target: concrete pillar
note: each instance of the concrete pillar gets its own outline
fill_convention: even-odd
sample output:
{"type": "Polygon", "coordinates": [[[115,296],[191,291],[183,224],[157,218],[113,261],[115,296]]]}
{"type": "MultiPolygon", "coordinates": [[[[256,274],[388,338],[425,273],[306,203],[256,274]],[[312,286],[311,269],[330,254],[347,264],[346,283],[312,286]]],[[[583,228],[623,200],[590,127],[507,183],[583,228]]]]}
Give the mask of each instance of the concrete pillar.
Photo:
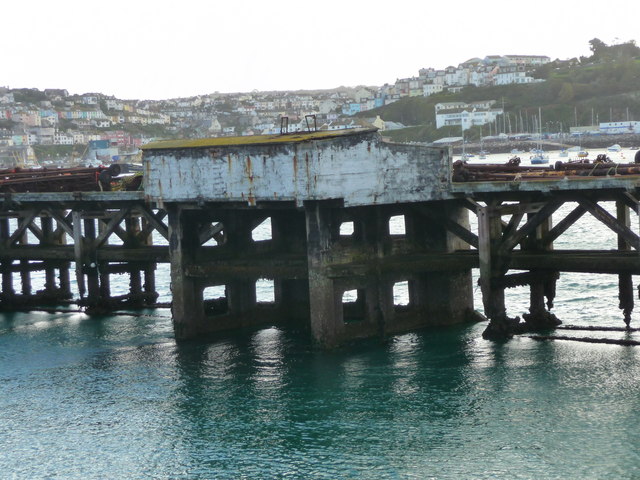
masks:
{"type": "Polygon", "coordinates": [[[312,335],[315,341],[325,347],[335,347],[344,339],[345,332],[341,304],[341,292],[336,292],[333,280],[328,277],[327,270],[331,260],[330,248],[336,236],[337,230],[330,206],[322,202],[305,202],[309,287],[310,309],[310,323],[312,335]]]}
{"type": "Polygon", "coordinates": [[[274,282],[274,293],[276,306],[281,317],[286,321],[300,326],[304,325],[308,321],[310,308],[309,291],[309,283],[307,279],[276,279],[274,282]]]}
{"type": "MultiPolygon", "coordinates": [[[[361,329],[376,332],[379,336],[384,336],[388,333],[394,331],[394,322],[395,316],[393,298],[393,280],[387,275],[382,274],[377,268],[375,274],[368,275],[364,290],[365,314],[364,322],[370,324],[369,326],[361,325],[361,329]]],[[[389,230],[389,213],[385,207],[375,206],[357,210],[354,226],[355,248],[360,249],[366,254],[371,251],[376,262],[381,260],[391,253],[391,240],[389,230]]]]}
{"type": "MultiPolygon", "coordinates": [[[[472,279],[470,270],[454,270],[450,271],[430,271],[418,274],[409,283],[410,305],[421,313],[421,326],[463,323],[473,317],[473,292],[472,279]]],[[[405,215],[405,220],[407,241],[419,252],[439,252],[446,253],[470,248],[465,242],[448,231],[445,225],[446,221],[452,221],[465,228],[469,229],[469,219],[468,210],[454,204],[440,204],[436,206],[425,206],[429,213],[425,216],[409,209],[405,215]]]]}
{"type": "Polygon", "coordinates": [[[202,293],[202,288],[196,281],[185,274],[186,267],[193,262],[193,255],[197,246],[197,238],[196,221],[192,212],[183,209],[181,205],[171,205],[168,209],[169,244],[171,264],[172,317],[176,340],[195,338],[206,329],[202,293]]]}
{"type": "MultiPolygon", "coordinates": [[[[300,325],[307,322],[309,318],[310,303],[309,296],[309,281],[305,278],[274,278],[274,293],[276,306],[279,316],[286,321],[300,325]]],[[[299,253],[306,252],[306,226],[304,212],[287,210],[282,212],[274,212],[271,217],[273,250],[279,253],[299,253]]]]}

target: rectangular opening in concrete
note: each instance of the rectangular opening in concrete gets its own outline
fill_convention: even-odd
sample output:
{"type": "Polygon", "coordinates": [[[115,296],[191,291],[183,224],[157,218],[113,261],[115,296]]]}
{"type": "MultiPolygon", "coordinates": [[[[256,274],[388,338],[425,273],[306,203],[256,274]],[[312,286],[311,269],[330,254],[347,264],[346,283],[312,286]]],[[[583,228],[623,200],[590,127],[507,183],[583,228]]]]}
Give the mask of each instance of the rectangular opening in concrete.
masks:
{"type": "Polygon", "coordinates": [[[275,292],[274,281],[269,279],[258,279],[255,284],[256,288],[256,301],[259,303],[275,303],[275,292]]]}
{"type": "Polygon", "coordinates": [[[366,317],[365,303],[365,295],[364,290],[358,289],[344,291],[342,298],[343,322],[346,323],[356,323],[364,321],[366,317]]]}
{"type": "Polygon", "coordinates": [[[226,293],[226,285],[216,285],[207,287],[203,291],[203,299],[204,313],[207,315],[219,315],[228,313],[228,301],[226,293]]]}
{"type": "Polygon", "coordinates": [[[341,223],[340,228],[340,236],[352,236],[354,232],[354,222],[352,221],[349,221],[341,223]]]}
{"type": "Polygon", "coordinates": [[[253,229],[251,234],[253,241],[266,241],[272,239],[272,232],[271,219],[272,218],[268,217],[253,229]]]}
{"type": "Polygon", "coordinates": [[[406,235],[405,219],[404,215],[397,215],[389,218],[389,233],[392,235],[406,235]]]}
{"type": "Polygon", "coordinates": [[[393,286],[393,297],[394,307],[405,307],[410,304],[409,285],[409,281],[402,281],[400,282],[396,282],[393,286]]]}

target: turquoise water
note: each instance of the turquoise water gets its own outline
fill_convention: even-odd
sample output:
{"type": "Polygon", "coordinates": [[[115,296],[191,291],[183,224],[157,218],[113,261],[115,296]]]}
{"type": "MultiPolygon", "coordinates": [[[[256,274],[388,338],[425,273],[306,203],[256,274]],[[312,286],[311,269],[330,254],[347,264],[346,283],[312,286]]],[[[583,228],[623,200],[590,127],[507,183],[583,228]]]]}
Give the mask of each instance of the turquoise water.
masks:
{"type": "MultiPolygon", "coordinates": [[[[640,434],[640,348],[558,341],[541,343],[522,336],[502,345],[481,340],[482,324],[433,329],[323,352],[312,348],[307,335],[270,328],[229,337],[209,343],[175,344],[168,310],[158,309],[134,316],[90,318],[80,313],[0,315],[0,478],[29,479],[561,479],[640,478],[639,438],[640,434]]],[[[564,274],[559,281],[555,312],[567,325],[623,326],[617,305],[617,277],[609,275],[564,274]]],[[[556,243],[556,248],[612,248],[615,236],[584,218],[556,243]]],[[[523,288],[506,291],[510,314],[525,313],[529,292],[523,288]]],[[[640,333],[607,332],[588,335],[640,340],[640,333]]],[[[168,278],[159,278],[159,287],[167,290],[168,278]]]]}
{"type": "Polygon", "coordinates": [[[542,343],[522,337],[501,345],[479,339],[484,325],[428,330],[332,352],[314,351],[303,337],[272,328],[207,344],[175,345],[169,319],[158,316],[90,319],[80,315],[22,315],[4,316],[0,322],[0,438],[4,447],[0,462],[3,478],[93,479],[97,478],[226,479],[248,478],[388,479],[463,478],[639,478],[640,464],[637,447],[640,433],[639,349],[563,342],[542,343]]]}

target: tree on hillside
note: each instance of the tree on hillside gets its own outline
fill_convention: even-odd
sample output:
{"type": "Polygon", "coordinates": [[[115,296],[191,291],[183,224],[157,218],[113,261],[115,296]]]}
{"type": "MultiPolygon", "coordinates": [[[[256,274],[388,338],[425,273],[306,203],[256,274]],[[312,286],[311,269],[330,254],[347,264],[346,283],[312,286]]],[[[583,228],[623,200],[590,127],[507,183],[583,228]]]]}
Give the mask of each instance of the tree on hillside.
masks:
{"type": "Polygon", "coordinates": [[[599,59],[604,51],[608,48],[604,42],[597,38],[594,38],[588,42],[590,45],[590,49],[592,53],[592,59],[595,60],[599,59]]]}
{"type": "Polygon", "coordinates": [[[589,41],[592,56],[586,60],[592,62],[604,62],[628,60],[640,56],[640,48],[636,45],[634,40],[614,45],[609,46],[597,38],[595,38],[589,41]]]}

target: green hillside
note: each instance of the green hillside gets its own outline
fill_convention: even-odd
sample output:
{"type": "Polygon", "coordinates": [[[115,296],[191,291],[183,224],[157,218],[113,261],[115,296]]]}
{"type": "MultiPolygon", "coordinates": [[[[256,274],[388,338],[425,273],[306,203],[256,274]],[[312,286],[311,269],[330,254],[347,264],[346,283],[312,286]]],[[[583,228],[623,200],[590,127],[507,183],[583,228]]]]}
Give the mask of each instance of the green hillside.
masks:
{"type": "MultiPolygon", "coordinates": [[[[426,97],[410,97],[378,109],[361,113],[361,117],[381,116],[384,120],[399,122],[409,127],[404,129],[384,132],[395,141],[416,141],[429,142],[443,137],[460,135],[459,127],[435,128],[435,104],[442,102],[496,100],[496,107],[504,106],[505,116],[491,127],[484,125],[483,135],[501,132],[533,131],[534,121],[538,114],[538,107],[542,109],[543,131],[553,133],[561,131],[567,132],[569,127],[611,121],[640,120],[640,48],[636,47],[634,42],[610,46],[595,39],[590,42],[593,55],[570,61],[554,61],[540,68],[533,76],[546,81],[540,83],[484,87],[468,87],[456,94],[443,93],[426,97]]],[[[480,136],[480,128],[475,128],[471,131],[465,131],[465,137],[472,139],[480,136]]]]}

